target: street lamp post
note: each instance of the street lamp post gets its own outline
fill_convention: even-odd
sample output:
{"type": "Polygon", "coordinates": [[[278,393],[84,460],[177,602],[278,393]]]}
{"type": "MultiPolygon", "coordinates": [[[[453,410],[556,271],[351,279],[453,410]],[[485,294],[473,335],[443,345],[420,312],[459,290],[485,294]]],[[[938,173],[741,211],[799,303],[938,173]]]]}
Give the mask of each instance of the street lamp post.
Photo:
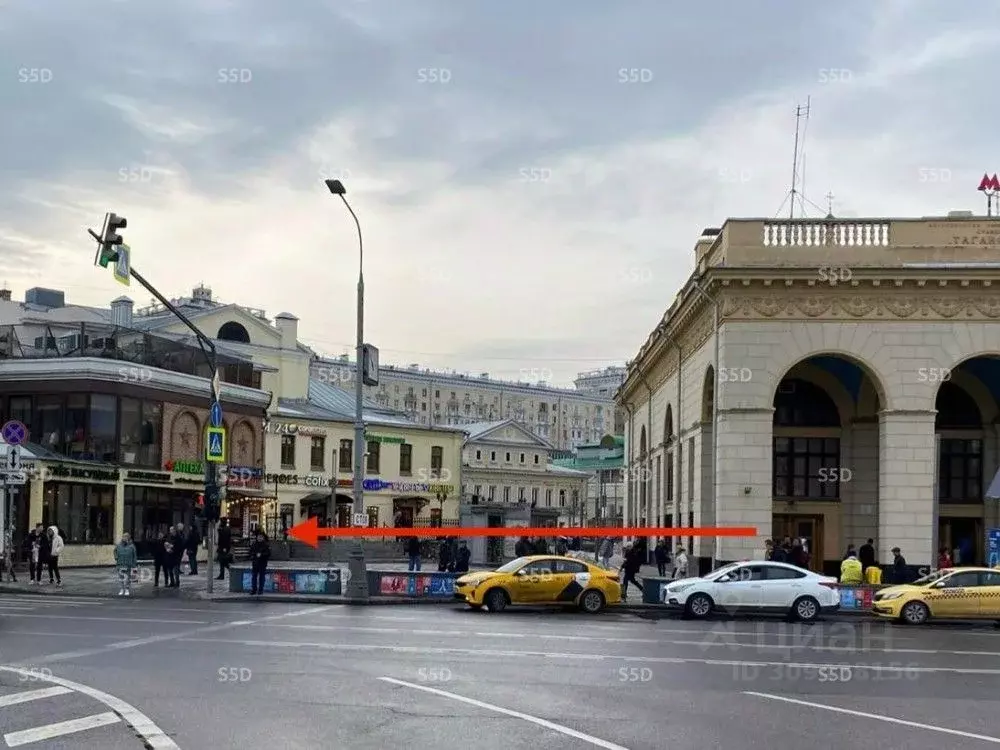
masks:
{"type": "MultiPolygon", "coordinates": [[[[719,461],[719,431],[718,404],[720,396],[718,384],[722,381],[719,370],[720,358],[720,306],[718,300],[711,295],[695,281],[692,287],[705,298],[713,307],[714,353],[714,362],[713,367],[714,373],[712,414],[713,434],[713,459],[711,465],[711,476],[713,491],[713,526],[718,528],[719,522],[719,508],[720,502],[717,465],[719,461]]],[[[715,536],[710,563],[710,569],[714,570],[719,553],[722,538],[715,536]]]]}
{"type": "MultiPolygon", "coordinates": [[[[354,220],[357,229],[359,245],[359,272],[357,288],[357,320],[356,341],[354,471],[353,476],[354,516],[352,525],[358,526],[358,520],[365,515],[363,491],[365,443],[365,428],[363,416],[364,348],[364,290],[363,267],[363,238],[359,220],[345,196],[346,190],[341,181],[327,179],[325,183],[331,194],[339,196],[354,220]]],[[[357,602],[367,602],[369,595],[364,550],[361,537],[356,537],[349,554],[349,578],[346,595],[349,600],[357,602]]]]}

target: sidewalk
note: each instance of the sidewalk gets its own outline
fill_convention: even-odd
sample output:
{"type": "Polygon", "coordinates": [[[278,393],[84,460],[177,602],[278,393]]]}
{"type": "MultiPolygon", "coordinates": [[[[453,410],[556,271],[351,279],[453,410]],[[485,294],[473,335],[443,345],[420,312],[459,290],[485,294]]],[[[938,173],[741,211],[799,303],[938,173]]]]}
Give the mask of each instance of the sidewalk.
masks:
{"type": "MultiPolygon", "coordinates": [[[[256,597],[241,593],[229,593],[229,579],[214,581],[213,594],[207,592],[206,567],[200,566],[198,576],[188,575],[183,567],[179,589],[153,586],[151,566],[140,566],[138,583],[132,584],[132,598],[147,599],[171,599],[229,601],[246,601],[251,599],[276,602],[349,604],[347,597],[321,594],[266,594],[256,597]]],[[[91,598],[116,598],[120,586],[116,569],[109,566],[100,568],[70,568],[61,571],[63,584],[61,588],[47,583],[47,574],[43,574],[43,585],[30,585],[25,575],[19,575],[18,582],[0,582],[0,593],[91,598]]],[[[455,600],[423,597],[370,596],[371,604],[416,604],[429,605],[456,604],[455,600]]],[[[313,561],[298,563],[291,561],[279,561],[269,564],[268,570],[294,569],[339,570],[342,576],[347,572],[347,564],[327,564],[313,561]]],[[[630,585],[625,604],[634,609],[657,609],[658,605],[643,604],[640,592],[630,585]]],[[[407,573],[407,563],[379,563],[371,565],[370,569],[407,573]]],[[[644,566],[639,575],[640,582],[645,576],[657,576],[656,566],[644,566]]],[[[422,568],[421,573],[437,572],[437,561],[428,561],[422,568]]],[[[493,569],[485,566],[472,567],[472,571],[493,569]]]]}

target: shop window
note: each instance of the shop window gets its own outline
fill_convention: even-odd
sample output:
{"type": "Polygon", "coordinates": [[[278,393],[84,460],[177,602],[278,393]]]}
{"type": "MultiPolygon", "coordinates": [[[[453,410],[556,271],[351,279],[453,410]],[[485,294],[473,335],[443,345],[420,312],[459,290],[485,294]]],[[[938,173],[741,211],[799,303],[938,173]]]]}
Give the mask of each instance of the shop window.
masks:
{"type": "Polygon", "coordinates": [[[161,466],[163,423],[163,407],[162,402],[152,401],[142,401],[142,418],[143,424],[139,459],[140,465],[154,467],[161,466]]]}
{"type": "Polygon", "coordinates": [[[443,447],[439,446],[432,446],[431,451],[431,476],[438,479],[441,475],[443,466],[443,447]]]}
{"type": "Polygon", "coordinates": [[[376,475],[380,473],[380,443],[375,441],[369,441],[367,448],[368,452],[367,461],[367,473],[376,475]]]}
{"type": "Polygon", "coordinates": [[[47,527],[53,524],[59,528],[66,544],[113,544],[114,522],[114,488],[108,487],[58,482],[48,482],[45,487],[42,512],[42,523],[47,527]]]}
{"type": "Polygon", "coordinates": [[[12,396],[9,401],[9,419],[19,421],[29,427],[29,433],[32,423],[32,398],[29,396],[12,396]]]}
{"type": "Polygon", "coordinates": [[[94,459],[88,440],[87,430],[88,426],[88,397],[84,394],[74,394],[67,398],[64,427],[65,445],[65,453],[71,458],[83,460],[90,460],[94,459]]]}
{"type": "Polygon", "coordinates": [[[399,472],[401,476],[410,476],[412,472],[412,452],[413,446],[410,444],[404,443],[400,445],[400,463],[399,472]]]}
{"type": "Polygon", "coordinates": [[[773,496],[777,498],[816,499],[835,500],[839,499],[840,484],[831,471],[840,466],[840,442],[838,438],[775,437],[773,443],[773,496]]]}
{"type": "Polygon", "coordinates": [[[89,453],[93,456],[94,460],[111,463],[116,461],[118,451],[116,442],[117,420],[117,397],[111,395],[95,394],[90,396],[89,431],[89,453]]]}
{"type": "Polygon", "coordinates": [[[353,473],[353,458],[352,454],[353,448],[353,441],[349,439],[341,439],[339,446],[339,470],[342,472],[353,473]]]}
{"type": "Polygon", "coordinates": [[[310,459],[310,467],[312,471],[325,471],[325,438],[321,436],[316,436],[311,438],[310,459]]]}
{"type": "Polygon", "coordinates": [[[37,416],[32,425],[32,440],[50,450],[57,452],[63,452],[63,432],[64,400],[62,396],[43,395],[37,398],[37,416]]]}
{"type": "Polygon", "coordinates": [[[280,447],[280,461],[283,469],[295,469],[295,449],[296,435],[282,435],[280,447]]]}
{"type": "Polygon", "coordinates": [[[121,424],[121,435],[120,458],[121,463],[128,465],[138,465],[139,461],[142,443],[142,431],[143,427],[142,414],[142,402],[136,399],[122,397],[120,406],[121,424]]]}

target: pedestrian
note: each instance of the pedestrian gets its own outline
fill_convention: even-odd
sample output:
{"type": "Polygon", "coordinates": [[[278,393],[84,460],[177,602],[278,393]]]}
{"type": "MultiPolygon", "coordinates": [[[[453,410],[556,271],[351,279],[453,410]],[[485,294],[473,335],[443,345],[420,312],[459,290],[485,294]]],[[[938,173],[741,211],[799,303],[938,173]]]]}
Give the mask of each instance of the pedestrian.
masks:
{"type": "Polygon", "coordinates": [[[636,544],[629,548],[626,553],[622,571],[623,575],[622,594],[622,600],[627,601],[628,584],[631,582],[643,593],[643,587],[635,577],[643,563],[643,554],[644,548],[640,545],[636,544]]]}
{"type": "Polygon", "coordinates": [[[807,558],[805,550],[800,539],[796,538],[792,546],[788,561],[795,566],[803,569],[807,569],[807,558]]]}
{"type": "Polygon", "coordinates": [[[181,562],[183,557],[185,544],[184,523],[178,523],[173,529],[172,533],[169,537],[169,543],[171,548],[168,559],[171,575],[171,587],[176,588],[180,588],[181,562]]]}
{"type": "Polygon", "coordinates": [[[666,577],[666,568],[668,560],[668,553],[665,540],[660,540],[654,549],[654,555],[659,577],[666,577]]]}
{"type": "Polygon", "coordinates": [[[853,544],[849,544],[845,553],[842,559],[842,561],[846,560],[852,556],[857,557],[857,553],[853,544]]]}
{"type": "Polygon", "coordinates": [[[841,564],[840,583],[847,585],[861,585],[863,581],[863,571],[861,562],[858,559],[856,554],[852,551],[848,558],[843,560],[841,564]]]}
{"type": "Polygon", "coordinates": [[[453,564],[453,560],[451,540],[447,538],[442,538],[439,545],[438,560],[438,572],[444,572],[448,570],[449,566],[453,564]]]}
{"type": "Polygon", "coordinates": [[[217,580],[224,580],[226,570],[229,568],[232,562],[232,532],[228,524],[228,519],[223,519],[217,533],[217,558],[220,567],[220,571],[217,580]]]}
{"type": "Polygon", "coordinates": [[[874,540],[870,537],[863,546],[859,549],[858,556],[865,572],[871,567],[876,566],[876,556],[874,544],[874,540]]]}
{"type": "Polygon", "coordinates": [[[159,587],[160,574],[162,569],[165,587],[170,585],[169,569],[167,561],[168,556],[166,535],[161,531],[152,545],[152,553],[154,568],[154,587],[159,587]]]}
{"type": "Polygon", "coordinates": [[[10,582],[17,582],[15,567],[15,560],[16,556],[13,547],[13,529],[7,529],[4,533],[4,553],[3,566],[9,577],[10,582]]]}
{"type": "Polygon", "coordinates": [[[529,556],[532,552],[528,538],[522,535],[515,544],[515,557],[517,558],[529,556]]]}
{"type": "Polygon", "coordinates": [[[455,558],[454,571],[458,573],[468,572],[471,555],[471,551],[467,548],[467,544],[464,540],[460,542],[455,558]]]}
{"type": "Polygon", "coordinates": [[[533,553],[536,555],[545,555],[549,554],[549,549],[548,544],[543,537],[536,537],[533,547],[533,553]]]}
{"type": "Polygon", "coordinates": [[[43,524],[37,524],[36,529],[36,538],[38,545],[38,551],[35,574],[36,585],[41,585],[42,581],[41,577],[44,568],[47,567],[51,548],[51,540],[44,528],[43,524]]]}
{"type": "Polygon", "coordinates": [[[952,559],[946,547],[942,546],[940,549],[937,564],[939,570],[953,567],[952,559]]]}
{"type": "Polygon", "coordinates": [[[251,595],[258,595],[262,594],[265,586],[266,572],[267,566],[271,553],[270,547],[264,532],[257,530],[255,540],[250,546],[250,556],[252,568],[252,586],[251,595]]]}
{"type": "Polygon", "coordinates": [[[198,554],[202,540],[200,533],[197,527],[197,521],[191,525],[185,540],[185,549],[187,553],[189,568],[189,575],[193,576],[198,574],[198,554]]]}
{"type": "Polygon", "coordinates": [[[131,595],[132,570],[138,567],[138,559],[136,549],[128,533],[124,533],[119,544],[114,548],[114,559],[121,585],[118,595],[127,597],[131,595]]]}
{"type": "Polygon", "coordinates": [[[38,585],[40,581],[41,569],[40,557],[42,545],[42,538],[44,535],[42,531],[42,525],[38,524],[29,534],[27,540],[27,556],[29,564],[29,580],[31,585],[38,585]]]}
{"type": "Polygon", "coordinates": [[[609,537],[604,539],[600,549],[601,563],[602,567],[606,568],[610,568],[610,560],[614,553],[614,546],[615,546],[613,538],[609,537]]]}
{"type": "Polygon", "coordinates": [[[683,546],[678,548],[674,558],[674,563],[673,578],[676,579],[688,577],[688,556],[683,546]]]}
{"type": "Polygon", "coordinates": [[[788,555],[789,549],[786,542],[774,543],[771,552],[771,560],[775,562],[788,562],[788,555]]]}
{"type": "Polygon", "coordinates": [[[894,547],[891,551],[894,556],[892,573],[893,575],[893,583],[898,585],[908,583],[910,578],[906,561],[901,552],[900,547],[894,547]]]}
{"type": "Polygon", "coordinates": [[[59,563],[59,557],[64,547],[64,542],[58,528],[53,524],[48,530],[48,535],[50,542],[50,547],[48,561],[49,584],[53,583],[53,578],[57,586],[61,586],[61,577],[58,565],[59,563]]]}
{"type": "Polygon", "coordinates": [[[774,557],[774,544],[771,539],[765,539],[764,561],[773,561],[774,557]]]}
{"type": "Polygon", "coordinates": [[[419,572],[421,569],[421,547],[419,538],[415,536],[410,536],[407,542],[407,553],[409,560],[408,570],[411,572],[419,572]]]}

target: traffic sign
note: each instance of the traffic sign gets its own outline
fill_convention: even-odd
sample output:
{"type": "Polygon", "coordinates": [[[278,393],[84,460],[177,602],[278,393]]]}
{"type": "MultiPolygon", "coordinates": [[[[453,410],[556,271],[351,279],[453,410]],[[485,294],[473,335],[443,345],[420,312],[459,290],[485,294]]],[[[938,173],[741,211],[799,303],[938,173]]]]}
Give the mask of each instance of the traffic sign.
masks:
{"type": "Polygon", "coordinates": [[[213,401],[210,408],[210,427],[219,428],[223,426],[223,414],[221,404],[217,401],[213,401]]]}
{"type": "Polygon", "coordinates": [[[5,484],[14,485],[23,485],[27,483],[27,476],[25,472],[17,471],[19,472],[6,471],[1,473],[0,472],[0,477],[5,484]]]}
{"type": "Polygon", "coordinates": [[[206,433],[206,461],[216,463],[221,463],[224,461],[226,440],[226,432],[225,428],[219,427],[208,427],[206,433]]]}
{"type": "Polygon", "coordinates": [[[367,513],[353,513],[353,522],[354,526],[361,527],[367,527],[369,524],[369,517],[367,513]]]}
{"type": "Polygon", "coordinates": [[[20,453],[20,448],[17,446],[8,446],[6,468],[7,469],[12,472],[19,472],[22,470],[20,453]]]}
{"type": "Polygon", "coordinates": [[[130,246],[123,244],[117,247],[117,258],[114,269],[114,278],[125,286],[130,286],[130,246]]]}
{"type": "Polygon", "coordinates": [[[10,420],[3,424],[2,428],[0,428],[0,435],[7,444],[13,446],[19,445],[27,440],[27,428],[22,422],[15,420],[10,420]]]}

